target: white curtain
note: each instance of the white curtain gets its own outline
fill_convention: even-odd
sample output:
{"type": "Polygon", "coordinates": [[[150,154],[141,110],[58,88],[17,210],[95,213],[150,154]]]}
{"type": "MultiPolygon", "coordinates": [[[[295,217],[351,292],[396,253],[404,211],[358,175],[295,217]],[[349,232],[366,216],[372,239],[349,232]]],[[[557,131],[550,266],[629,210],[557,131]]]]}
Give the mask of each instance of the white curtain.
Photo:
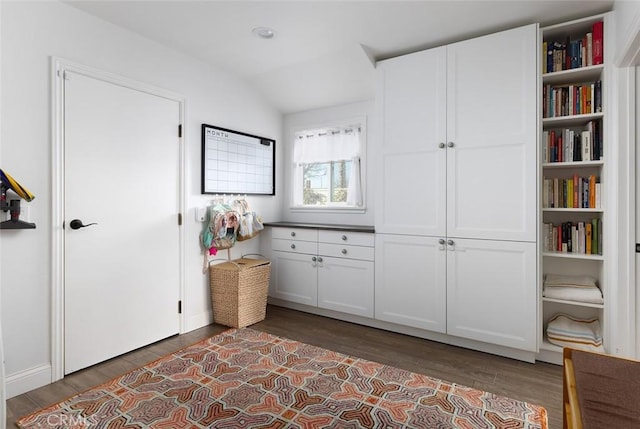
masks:
{"type": "Polygon", "coordinates": [[[351,172],[347,192],[347,204],[353,206],[362,206],[362,194],[360,160],[361,146],[361,131],[359,126],[336,128],[316,130],[296,134],[294,143],[293,158],[295,164],[294,205],[302,205],[303,183],[303,164],[348,160],[352,160],[351,172]]]}

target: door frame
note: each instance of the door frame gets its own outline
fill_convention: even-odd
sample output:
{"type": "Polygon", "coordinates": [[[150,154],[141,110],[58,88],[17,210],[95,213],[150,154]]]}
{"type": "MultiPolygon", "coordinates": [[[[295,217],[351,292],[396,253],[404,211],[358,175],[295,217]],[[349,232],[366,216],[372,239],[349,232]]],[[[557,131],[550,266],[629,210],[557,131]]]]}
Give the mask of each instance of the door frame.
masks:
{"type": "Polygon", "coordinates": [[[616,138],[620,143],[619,159],[624,168],[617,170],[621,172],[616,179],[621,183],[628,182],[627,186],[621,189],[620,201],[626,203],[625,211],[618,214],[619,249],[620,263],[613,269],[619,269],[619,292],[614,304],[622,316],[614,327],[622,332],[612,353],[636,358],[640,357],[640,267],[635,247],[638,228],[637,220],[640,216],[637,212],[637,202],[636,194],[639,184],[640,171],[637,164],[638,151],[635,146],[640,124],[636,119],[637,98],[640,94],[640,89],[636,84],[636,67],[640,66],[640,16],[636,16],[635,22],[630,25],[629,34],[614,63],[617,81],[617,109],[618,119],[612,126],[618,129],[616,138]]]}
{"type": "MultiPolygon", "coordinates": [[[[65,239],[63,226],[65,201],[64,184],[65,167],[64,162],[64,100],[65,70],[106,82],[178,102],[179,108],[180,124],[184,124],[186,100],[183,96],[115,74],[86,66],[57,57],[51,57],[51,137],[52,141],[51,164],[52,171],[51,210],[52,247],[51,252],[51,276],[52,280],[51,293],[51,382],[64,378],[64,301],[65,285],[64,260],[65,239]]],[[[185,188],[186,133],[183,125],[183,131],[179,139],[179,172],[178,203],[179,213],[184,214],[186,205],[185,199],[186,195],[185,188]]],[[[184,303],[185,268],[184,227],[179,229],[178,253],[179,257],[179,299],[184,303]]],[[[179,333],[184,333],[184,311],[179,316],[179,333]]]]}

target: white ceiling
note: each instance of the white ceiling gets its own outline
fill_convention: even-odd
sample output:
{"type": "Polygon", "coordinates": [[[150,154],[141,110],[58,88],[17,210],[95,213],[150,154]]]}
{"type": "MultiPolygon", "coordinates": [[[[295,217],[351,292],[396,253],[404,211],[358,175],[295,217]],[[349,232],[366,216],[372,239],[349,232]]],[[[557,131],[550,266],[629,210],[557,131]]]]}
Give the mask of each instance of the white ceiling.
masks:
{"type": "Polygon", "coordinates": [[[547,25],[610,10],[614,0],[569,0],[547,1],[538,0],[406,1],[238,1],[149,0],[141,1],[90,1],[68,0],[68,4],[209,63],[223,68],[245,79],[284,114],[373,98],[374,61],[535,22],[547,25]],[[250,31],[259,25],[275,29],[275,38],[268,40],[259,39],[250,31]]]}

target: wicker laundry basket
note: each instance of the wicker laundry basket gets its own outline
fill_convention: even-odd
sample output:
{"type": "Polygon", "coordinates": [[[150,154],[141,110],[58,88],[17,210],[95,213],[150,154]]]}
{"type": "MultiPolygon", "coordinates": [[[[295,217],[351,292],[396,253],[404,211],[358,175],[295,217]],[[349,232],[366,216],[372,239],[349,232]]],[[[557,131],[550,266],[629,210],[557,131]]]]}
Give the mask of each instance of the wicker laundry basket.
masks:
{"type": "Polygon", "coordinates": [[[263,259],[240,258],[235,260],[209,266],[211,295],[215,323],[237,328],[241,328],[264,320],[266,313],[266,307],[271,265],[270,261],[263,259]]]}

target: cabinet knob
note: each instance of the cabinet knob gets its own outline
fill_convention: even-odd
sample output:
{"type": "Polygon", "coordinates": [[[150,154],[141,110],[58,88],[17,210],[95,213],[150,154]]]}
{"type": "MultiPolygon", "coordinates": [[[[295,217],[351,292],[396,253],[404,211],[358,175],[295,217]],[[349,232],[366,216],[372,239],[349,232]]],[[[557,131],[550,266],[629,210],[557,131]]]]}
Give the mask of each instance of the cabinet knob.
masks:
{"type": "Polygon", "coordinates": [[[348,254],[347,253],[347,249],[342,249],[341,253],[344,255],[348,254]]]}
{"type": "Polygon", "coordinates": [[[445,244],[445,240],[441,238],[441,239],[438,240],[438,242],[440,245],[444,245],[445,244]]]}
{"type": "Polygon", "coordinates": [[[453,148],[454,146],[454,142],[448,142],[447,145],[449,148],[453,148]]]}
{"type": "Polygon", "coordinates": [[[448,240],[447,243],[449,246],[453,246],[455,244],[453,240],[448,240]]]}
{"type": "Polygon", "coordinates": [[[295,249],[296,247],[296,245],[295,244],[291,244],[290,248],[291,246],[291,249],[295,249]]]}
{"type": "Polygon", "coordinates": [[[290,233],[291,237],[295,237],[296,235],[297,234],[293,231],[290,233]]]}
{"type": "Polygon", "coordinates": [[[445,148],[446,144],[445,146],[445,143],[441,142],[442,143],[439,143],[438,147],[441,148],[445,148]]]}
{"type": "Polygon", "coordinates": [[[318,256],[317,261],[321,263],[322,261],[323,263],[323,258],[321,257],[319,257],[318,256]]]}
{"type": "Polygon", "coordinates": [[[318,261],[316,260],[318,259],[314,256],[310,259],[314,262],[318,261]]]}
{"type": "Polygon", "coordinates": [[[344,241],[348,240],[347,239],[347,236],[346,235],[342,235],[341,239],[344,241]]]}

